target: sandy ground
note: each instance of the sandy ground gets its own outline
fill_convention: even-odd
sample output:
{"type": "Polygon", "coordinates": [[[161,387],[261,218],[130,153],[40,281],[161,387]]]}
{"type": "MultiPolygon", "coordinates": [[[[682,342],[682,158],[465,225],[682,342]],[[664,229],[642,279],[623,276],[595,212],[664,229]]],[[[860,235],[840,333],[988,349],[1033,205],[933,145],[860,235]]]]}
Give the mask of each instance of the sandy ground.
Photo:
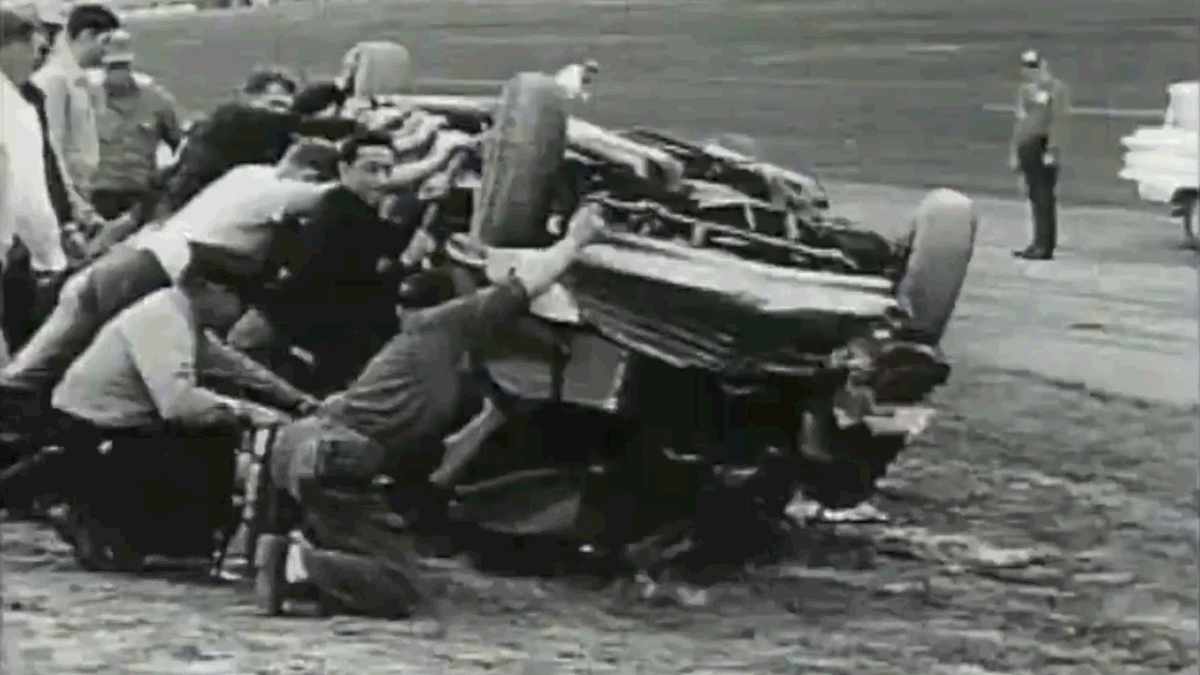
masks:
{"type": "MultiPolygon", "coordinates": [[[[985,199],[979,205],[985,224],[974,270],[946,348],[958,358],[952,382],[935,397],[944,412],[930,432],[900,459],[877,503],[896,518],[894,526],[842,530],[836,544],[814,545],[810,559],[760,572],[751,580],[717,588],[708,608],[616,608],[614,591],[590,591],[562,582],[492,578],[459,572],[449,637],[434,640],[411,636],[409,624],[346,619],[264,619],[256,617],[246,592],[163,578],[144,579],[80,573],[49,534],[27,525],[4,525],[6,634],[15,630],[27,673],[551,673],[761,673],[884,674],[1149,673],[1196,672],[1198,575],[1196,287],[1194,269],[1170,250],[1104,263],[1084,233],[1073,234],[1061,262],[1017,264],[1006,253],[1024,234],[1017,204],[985,199]]],[[[1091,209],[1066,211],[1067,223],[1089,223],[1091,235],[1120,247],[1145,239],[1145,215],[1091,209]]],[[[918,193],[838,185],[834,195],[857,198],[853,207],[877,213],[919,200],[918,193]]]]}
{"type": "MultiPolygon", "coordinates": [[[[1200,438],[1197,260],[1176,246],[1179,226],[1150,212],[1091,207],[1065,208],[1061,258],[1051,263],[1014,262],[1007,251],[1025,244],[1025,207],[1011,199],[977,197],[982,223],[975,263],[945,347],[956,361],[951,382],[934,397],[943,412],[929,432],[900,458],[876,503],[894,517],[894,524],[814,534],[802,559],[717,588],[706,609],[624,607],[612,589],[597,592],[562,582],[489,578],[459,570],[448,637],[425,639],[410,624],[347,619],[262,619],[243,590],[182,581],[82,573],[51,535],[23,523],[3,525],[5,639],[19,643],[20,666],[9,663],[5,674],[155,674],[572,673],[1055,675],[1198,673],[1200,501],[1197,472],[1200,438]]],[[[662,106],[665,126],[737,128],[745,119],[703,107],[728,92],[714,77],[668,64],[683,57],[664,46],[715,43],[701,21],[733,14],[720,3],[593,3],[571,3],[572,11],[627,15],[623,60],[629,70],[642,61],[652,81],[678,76],[677,106],[662,106]]],[[[557,47],[537,47],[534,38],[555,31],[604,32],[578,18],[549,20],[563,3],[443,3],[438,9],[414,1],[377,8],[378,25],[431,28],[435,14],[454,27],[460,41],[417,43],[423,55],[458,49],[558,61],[557,47]],[[464,35],[489,35],[492,43],[463,43],[464,35]]],[[[268,50],[277,61],[304,61],[297,40],[331,54],[371,31],[332,9],[330,20],[290,43],[266,47],[253,31],[269,31],[263,18],[160,27],[142,43],[147,68],[167,69],[150,58],[149,43],[178,58],[213,52],[214,81],[176,76],[167,83],[179,92],[219,92],[268,50]],[[247,44],[259,51],[239,61],[233,56],[247,44]],[[190,42],[222,39],[228,49],[190,42]]],[[[885,107],[852,123],[877,127],[859,138],[893,163],[869,179],[922,162],[972,194],[1013,180],[992,168],[989,147],[952,157],[923,145],[921,126],[908,137],[910,160],[892,158],[886,140],[895,119],[885,107]]],[[[753,11],[777,18],[807,7],[813,25],[788,29],[799,35],[857,16],[858,30],[885,36],[869,44],[894,44],[921,26],[928,33],[946,2],[923,0],[922,10],[870,22],[859,3],[748,3],[737,26],[767,26],[753,11]]],[[[1146,18],[1148,4],[1088,1],[1063,4],[1070,29],[1048,24],[1041,35],[1077,37],[1055,47],[1080,55],[1106,38],[1101,29],[1124,21],[1130,31],[1168,18],[1146,18]]],[[[898,227],[922,194],[910,189],[838,183],[830,188],[839,210],[885,229],[898,227]]],[[[764,87],[737,91],[766,111],[793,104],[764,87]]],[[[784,41],[781,29],[733,41],[743,52],[784,41]]],[[[466,77],[496,77],[491,63],[445,59],[466,77]]],[[[655,108],[649,92],[620,98],[644,122],[655,108]]],[[[1076,195],[1110,193],[1115,182],[1097,171],[1076,195]]],[[[980,0],[954,3],[968,16],[1007,16],[980,0]]],[[[837,77],[889,79],[870,61],[837,77]]],[[[750,111],[774,136],[788,133],[788,123],[750,111]]],[[[1194,67],[1164,59],[1146,80],[1194,67]]],[[[969,87],[970,74],[947,75],[933,67],[928,76],[969,87]]],[[[810,90],[837,104],[843,85],[810,90]]],[[[1128,96],[1125,80],[1115,79],[1110,96],[1128,96]]],[[[982,79],[1000,75],[978,63],[982,79]]],[[[1168,39],[1144,50],[1171,50],[1168,39]]],[[[961,35],[962,24],[939,30],[961,35]]]]}

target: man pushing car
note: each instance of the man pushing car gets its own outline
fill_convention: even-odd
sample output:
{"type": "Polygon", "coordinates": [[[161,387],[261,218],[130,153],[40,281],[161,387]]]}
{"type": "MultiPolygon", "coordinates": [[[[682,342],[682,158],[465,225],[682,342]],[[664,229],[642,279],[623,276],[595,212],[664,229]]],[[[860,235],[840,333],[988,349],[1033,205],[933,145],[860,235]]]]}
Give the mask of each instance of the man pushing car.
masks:
{"type": "Polygon", "coordinates": [[[598,205],[586,205],[573,216],[566,235],[558,244],[524,258],[490,287],[419,313],[375,356],[349,388],[325,399],[313,415],[285,427],[279,434],[270,462],[271,497],[295,506],[296,522],[273,523],[274,533],[260,537],[258,593],[266,610],[273,612],[302,586],[315,587],[328,609],[396,618],[413,616],[434,599],[414,574],[414,560],[406,539],[389,525],[392,510],[371,484],[380,474],[392,477],[402,489],[426,484],[443,459],[445,439],[458,417],[463,386],[458,373],[465,359],[474,358],[529,307],[530,300],[547,291],[598,233],[603,224],[598,205]],[[296,526],[304,538],[290,547],[282,532],[296,526]]]}

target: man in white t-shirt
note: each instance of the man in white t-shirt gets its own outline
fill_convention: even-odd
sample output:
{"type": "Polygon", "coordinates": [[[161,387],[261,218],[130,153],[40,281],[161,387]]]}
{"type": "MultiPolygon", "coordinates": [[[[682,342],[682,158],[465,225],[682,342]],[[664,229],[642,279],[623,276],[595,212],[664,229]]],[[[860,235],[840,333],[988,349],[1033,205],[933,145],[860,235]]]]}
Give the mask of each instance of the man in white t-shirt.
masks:
{"type": "Polygon", "coordinates": [[[141,232],[123,245],[117,246],[67,281],[52,314],[0,374],[0,398],[6,406],[1,416],[29,415],[29,404],[44,410],[44,398],[105,323],[129,305],[156,290],[177,283],[198,253],[212,263],[245,277],[262,272],[280,217],[309,210],[333,184],[306,182],[336,163],[336,150],[318,143],[298,142],[277,166],[239,166],[204,190],[161,226],[141,232]]]}

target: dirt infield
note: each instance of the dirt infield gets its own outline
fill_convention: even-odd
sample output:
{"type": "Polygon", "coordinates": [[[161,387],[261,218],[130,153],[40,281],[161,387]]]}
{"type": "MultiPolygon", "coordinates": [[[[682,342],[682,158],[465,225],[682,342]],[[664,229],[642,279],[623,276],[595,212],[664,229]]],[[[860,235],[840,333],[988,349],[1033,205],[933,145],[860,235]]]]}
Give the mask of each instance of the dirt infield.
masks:
{"type": "MultiPolygon", "coordinates": [[[[1007,252],[1026,243],[1025,206],[999,197],[979,197],[980,237],[974,267],[944,346],[956,362],[951,382],[935,396],[942,412],[927,435],[901,458],[876,504],[895,517],[893,524],[810,533],[798,560],[714,589],[709,607],[697,608],[624,606],[613,589],[590,590],[567,582],[492,578],[452,569],[455,609],[447,638],[426,639],[405,622],[258,618],[243,591],[183,581],[170,574],[142,578],[81,573],[51,534],[29,525],[3,525],[5,640],[16,638],[27,674],[498,674],[561,673],[887,675],[1150,675],[1198,672],[1200,501],[1200,356],[1196,348],[1200,307],[1195,254],[1177,249],[1179,227],[1154,213],[1094,207],[1065,208],[1061,259],[1049,263],[1015,262],[1007,252]]],[[[695,3],[587,3],[536,2],[390,2],[374,6],[370,17],[346,4],[315,23],[311,8],[282,17],[269,11],[219,18],[156,19],[138,27],[142,62],[191,106],[221,94],[259,59],[331,69],[343,49],[358,39],[394,34],[413,46],[430,76],[496,79],[520,68],[548,68],[577,53],[598,54],[613,85],[599,94],[598,120],[626,124],[652,122],[690,132],[742,131],[766,140],[780,162],[816,158],[838,178],[961,186],[972,196],[1016,190],[1002,166],[1007,119],[982,110],[982,103],[1005,100],[1008,57],[1031,39],[1050,46],[1084,102],[1139,107],[1176,77],[1195,76],[1194,5],[1069,0],[1046,26],[1018,17],[1015,6],[974,0],[921,0],[920,10],[887,0],[820,3],[695,3]],[[205,64],[170,75],[171,63],[205,64]],[[851,43],[865,47],[854,59],[841,52],[851,43]],[[898,57],[895,45],[925,45],[898,57]],[[1107,80],[1095,72],[1104,55],[1107,80]]],[[[1116,200],[1114,141],[1132,121],[1084,122],[1066,194],[1076,199],[1116,200]]],[[[901,228],[920,191],[850,183],[830,185],[838,208],[881,229],[901,228]]]]}
{"type": "MultiPolygon", "coordinates": [[[[986,200],[980,206],[985,226],[977,263],[946,346],[957,358],[952,382],[935,397],[943,412],[927,436],[901,458],[878,504],[895,517],[895,526],[843,530],[832,539],[814,535],[805,558],[716,589],[707,609],[614,606],[614,591],[585,590],[563,582],[492,578],[454,571],[455,609],[447,639],[421,639],[405,622],[256,618],[246,592],[162,578],[144,579],[80,573],[50,534],[27,525],[4,525],[6,630],[20,630],[21,655],[32,673],[311,673],[747,673],[869,675],[922,673],[960,675],[1196,672],[1199,588],[1196,553],[1200,499],[1196,473],[1198,414],[1194,400],[1171,403],[1137,377],[1110,379],[1099,389],[1084,381],[1102,362],[1052,378],[1035,368],[1047,334],[1067,340],[1071,324],[1120,325],[1118,314],[1133,306],[1145,325],[1196,327],[1196,281],[1184,282],[1175,253],[1164,248],[1137,261],[1142,282],[1112,316],[1097,318],[1086,310],[1122,297],[1116,289],[1098,297],[1077,272],[1098,254],[1083,233],[1072,239],[1078,247],[1064,262],[1023,268],[1004,254],[1023,234],[1018,205],[986,200]],[[1005,336],[1027,368],[1013,369],[980,351],[984,335],[1005,336]]],[[[1149,351],[1165,354],[1174,373],[1195,383],[1196,357],[1180,346],[1195,335],[1129,336],[1111,328],[1107,334],[1135,364],[1149,351]]],[[[1128,213],[1067,212],[1109,232],[1102,241],[1137,242],[1147,234],[1128,213]]],[[[891,188],[873,200],[859,199],[856,208],[879,211],[918,201],[919,194],[891,188]]]]}

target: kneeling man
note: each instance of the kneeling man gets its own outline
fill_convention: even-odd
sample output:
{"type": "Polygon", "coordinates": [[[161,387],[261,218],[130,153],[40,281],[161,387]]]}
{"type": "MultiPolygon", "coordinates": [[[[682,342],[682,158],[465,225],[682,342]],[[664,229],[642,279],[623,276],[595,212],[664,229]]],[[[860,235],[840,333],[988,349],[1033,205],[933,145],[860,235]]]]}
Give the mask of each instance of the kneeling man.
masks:
{"type": "MultiPolygon", "coordinates": [[[[603,223],[596,205],[587,205],[576,214],[563,241],[520,262],[505,279],[485,289],[419,313],[405,330],[391,339],[347,389],[324,400],[315,413],[281,430],[270,462],[273,496],[298,505],[298,526],[308,543],[298,544],[288,554],[294,572],[291,581],[305,580],[316,586],[325,602],[351,612],[394,617],[410,616],[432,599],[414,575],[414,562],[402,536],[389,526],[390,507],[372,487],[372,480],[383,474],[394,478],[399,486],[427,484],[446,453],[443,441],[459,417],[461,392],[460,368],[466,357],[484,348],[527,310],[531,299],[547,291],[575,259],[580,250],[594,238],[603,223]]],[[[268,535],[260,545],[260,601],[272,608],[289,588],[280,571],[283,539],[268,535]]]]}

